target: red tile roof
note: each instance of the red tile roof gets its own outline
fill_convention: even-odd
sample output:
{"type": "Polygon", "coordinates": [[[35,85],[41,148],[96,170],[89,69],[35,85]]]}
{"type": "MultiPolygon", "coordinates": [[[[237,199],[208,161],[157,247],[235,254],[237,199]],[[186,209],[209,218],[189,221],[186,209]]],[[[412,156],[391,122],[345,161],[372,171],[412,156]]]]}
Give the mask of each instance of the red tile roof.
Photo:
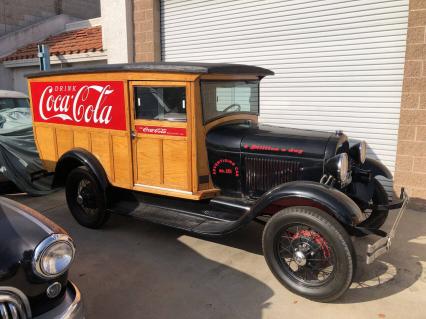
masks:
{"type": "Polygon", "coordinates": [[[42,41],[33,43],[21,48],[9,55],[0,59],[0,61],[6,61],[36,58],[37,56],[37,44],[47,44],[49,47],[50,56],[57,55],[73,54],[99,51],[103,51],[102,38],[102,31],[101,26],[94,27],[70,31],[50,36],[46,39],[42,41]]]}

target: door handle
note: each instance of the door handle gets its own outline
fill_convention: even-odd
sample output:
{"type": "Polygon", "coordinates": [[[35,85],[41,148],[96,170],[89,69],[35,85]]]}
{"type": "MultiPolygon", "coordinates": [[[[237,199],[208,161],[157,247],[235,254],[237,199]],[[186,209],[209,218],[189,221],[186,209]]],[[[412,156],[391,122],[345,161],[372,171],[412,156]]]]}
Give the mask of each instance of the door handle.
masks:
{"type": "Polygon", "coordinates": [[[132,140],[136,138],[136,132],[135,131],[131,131],[130,136],[132,140]]]}

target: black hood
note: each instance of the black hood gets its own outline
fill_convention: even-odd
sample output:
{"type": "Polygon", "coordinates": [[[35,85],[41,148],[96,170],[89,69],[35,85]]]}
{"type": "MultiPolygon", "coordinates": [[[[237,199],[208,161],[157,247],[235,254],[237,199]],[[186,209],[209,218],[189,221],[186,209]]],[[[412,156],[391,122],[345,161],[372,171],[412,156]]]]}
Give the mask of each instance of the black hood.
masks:
{"type": "Polygon", "coordinates": [[[13,267],[23,263],[25,258],[30,257],[36,245],[52,233],[66,233],[61,228],[40,214],[25,206],[6,198],[0,198],[0,282],[13,274],[13,267]]]}
{"type": "Polygon", "coordinates": [[[268,154],[316,159],[324,159],[325,157],[327,146],[331,140],[336,140],[336,135],[332,133],[328,132],[315,131],[281,127],[268,125],[262,125],[246,123],[239,123],[235,124],[228,124],[216,127],[207,133],[207,148],[231,152],[257,153],[268,154]]]}
{"type": "Polygon", "coordinates": [[[66,287],[67,279],[67,272],[58,277],[50,279],[42,279],[35,276],[32,270],[32,260],[35,248],[40,242],[53,233],[63,234],[67,234],[63,229],[39,213],[21,204],[6,198],[0,197],[0,286],[7,286],[16,288],[23,292],[28,298],[31,308],[32,314],[35,316],[52,308],[61,302],[66,287]],[[53,299],[48,298],[46,294],[47,287],[55,281],[61,282],[63,288],[61,294],[57,297],[53,299]]]}

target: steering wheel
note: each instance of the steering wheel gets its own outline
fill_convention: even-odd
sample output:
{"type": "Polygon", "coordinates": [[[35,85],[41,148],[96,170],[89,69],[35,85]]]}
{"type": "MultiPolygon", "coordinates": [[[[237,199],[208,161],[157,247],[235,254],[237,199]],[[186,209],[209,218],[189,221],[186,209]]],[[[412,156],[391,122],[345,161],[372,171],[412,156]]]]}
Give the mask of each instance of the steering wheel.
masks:
{"type": "Polygon", "coordinates": [[[223,112],[227,112],[231,109],[235,107],[238,109],[236,110],[237,112],[241,111],[241,105],[236,103],[235,103],[233,104],[232,104],[226,107],[223,111],[223,112]]]}

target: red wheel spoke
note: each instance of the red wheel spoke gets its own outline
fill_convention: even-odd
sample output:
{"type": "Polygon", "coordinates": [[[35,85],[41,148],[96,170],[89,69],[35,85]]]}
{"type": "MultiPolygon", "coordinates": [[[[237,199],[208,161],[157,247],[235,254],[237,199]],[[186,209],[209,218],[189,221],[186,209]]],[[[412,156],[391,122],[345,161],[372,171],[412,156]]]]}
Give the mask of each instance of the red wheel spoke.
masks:
{"type": "Polygon", "coordinates": [[[334,257],[330,248],[325,238],[317,231],[306,225],[298,224],[289,227],[280,234],[278,252],[284,267],[296,278],[309,284],[323,282],[329,278],[334,270],[334,264],[333,266],[334,257]]]}

